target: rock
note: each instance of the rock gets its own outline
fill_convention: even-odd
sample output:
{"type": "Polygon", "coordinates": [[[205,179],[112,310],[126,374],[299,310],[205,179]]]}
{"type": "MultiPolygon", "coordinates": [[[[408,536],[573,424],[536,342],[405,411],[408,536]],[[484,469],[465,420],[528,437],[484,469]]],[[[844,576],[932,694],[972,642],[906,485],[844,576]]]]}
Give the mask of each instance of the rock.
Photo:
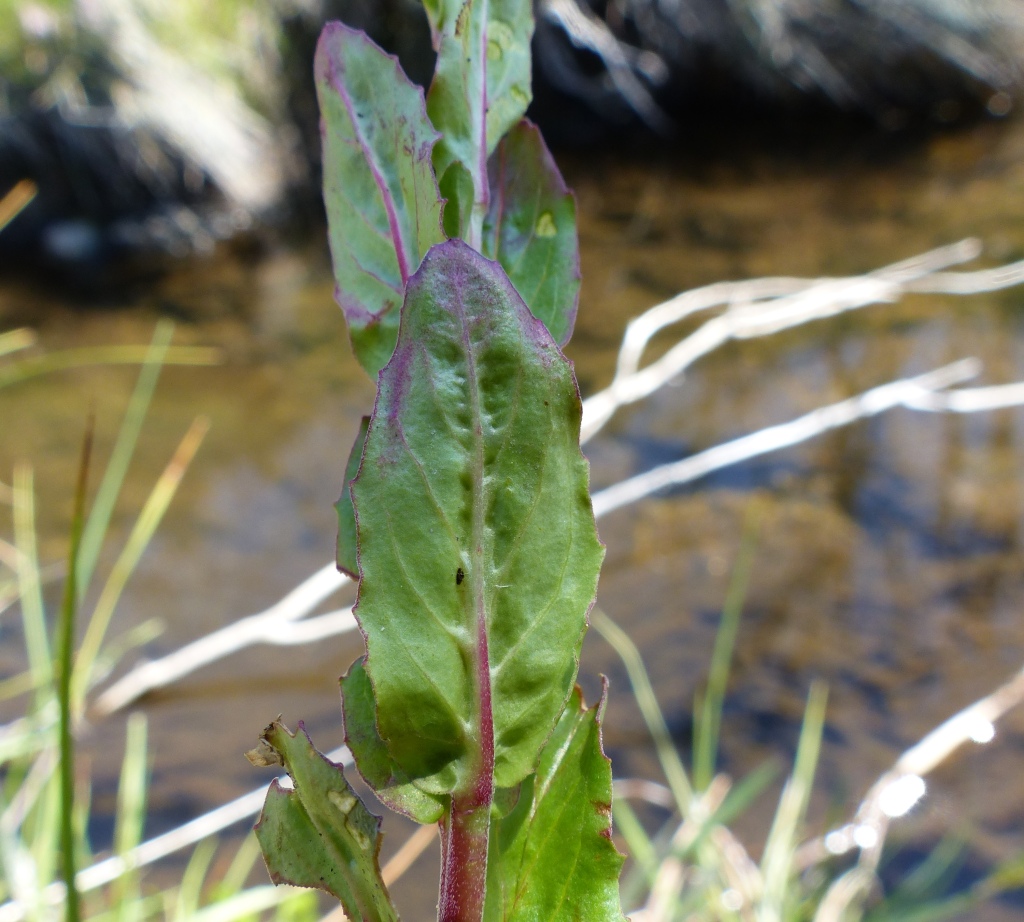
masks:
{"type": "MultiPolygon", "coordinates": [[[[421,83],[430,78],[433,56],[423,10],[415,0],[292,0],[291,4],[232,0],[233,16],[208,17],[198,0],[164,5],[161,22],[143,16],[137,0],[79,0],[63,13],[28,1],[18,8],[20,34],[0,51],[0,195],[24,178],[36,181],[39,196],[0,236],[0,260],[81,267],[135,251],[200,252],[241,224],[279,225],[290,216],[308,225],[320,221],[317,120],[310,61],[321,22],[333,16],[370,32],[421,83]]],[[[832,111],[869,119],[888,131],[923,123],[942,125],[977,114],[1006,115],[1021,90],[1024,6],[974,0],[770,0],[627,0],[536,0],[535,104],[531,112],[554,143],[593,145],[649,130],[672,136],[685,124],[688,142],[728,127],[744,136],[777,122],[776,113],[832,111]],[[752,127],[750,116],[770,114],[752,127]]]]}

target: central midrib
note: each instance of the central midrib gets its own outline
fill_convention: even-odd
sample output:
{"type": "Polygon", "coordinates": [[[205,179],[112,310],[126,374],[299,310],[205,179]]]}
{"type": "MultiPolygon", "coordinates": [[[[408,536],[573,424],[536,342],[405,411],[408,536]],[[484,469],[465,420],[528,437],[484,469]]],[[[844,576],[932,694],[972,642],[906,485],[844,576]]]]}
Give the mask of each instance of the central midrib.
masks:
{"type": "Polygon", "coordinates": [[[472,604],[472,614],[475,618],[475,678],[478,749],[475,769],[477,794],[485,796],[489,804],[493,790],[494,750],[494,737],[487,627],[485,564],[486,536],[484,489],[484,445],[483,418],[475,355],[466,314],[465,304],[460,297],[459,306],[465,352],[472,427],[471,492],[471,506],[470,580],[472,604]]]}

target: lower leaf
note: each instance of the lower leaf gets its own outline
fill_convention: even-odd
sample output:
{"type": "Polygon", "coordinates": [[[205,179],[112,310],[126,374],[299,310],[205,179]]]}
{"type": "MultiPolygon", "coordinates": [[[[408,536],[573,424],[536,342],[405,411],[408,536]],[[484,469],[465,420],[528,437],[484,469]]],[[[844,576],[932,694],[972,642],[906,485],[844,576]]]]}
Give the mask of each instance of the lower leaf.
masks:
{"type": "Polygon", "coordinates": [[[338,533],[336,562],[339,570],[354,579],[358,579],[357,528],[354,510],[349,487],[350,483],[358,473],[370,418],[364,415],[346,465],[342,493],[335,506],[338,518],[338,533]]]}
{"type": "Polygon", "coordinates": [[[338,898],[349,918],[363,922],[397,922],[398,916],[384,885],[379,868],[380,819],[370,814],[347,782],[341,767],[317,752],[302,726],[295,735],[277,720],[262,733],[259,747],[246,755],[256,765],[282,764],[294,782],[294,790],[286,790],[276,780],[272,783],[255,831],[273,882],[322,889],[338,898]]]}
{"type": "Polygon", "coordinates": [[[591,709],[585,709],[580,689],[576,687],[553,733],[542,751],[536,773],[524,781],[517,806],[503,819],[492,822],[485,916],[486,922],[561,922],[565,920],[586,920],[590,922],[625,922],[619,903],[618,879],[624,859],[611,840],[612,765],[602,751],[600,720],[604,699],[591,709]]]}
{"type": "Polygon", "coordinates": [[[341,680],[342,701],[345,730],[345,741],[353,755],[358,771],[384,805],[413,819],[420,824],[430,824],[440,820],[448,805],[448,798],[433,795],[422,790],[395,764],[378,732],[376,722],[376,707],[372,686],[365,670],[365,658],[359,658],[341,680]]]}

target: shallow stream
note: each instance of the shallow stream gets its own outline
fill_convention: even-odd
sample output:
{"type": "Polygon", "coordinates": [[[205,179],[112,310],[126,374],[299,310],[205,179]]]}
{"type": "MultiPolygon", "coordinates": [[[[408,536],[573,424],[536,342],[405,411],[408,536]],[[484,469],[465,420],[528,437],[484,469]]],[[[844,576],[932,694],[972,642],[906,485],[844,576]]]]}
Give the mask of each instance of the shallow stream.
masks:
{"type": "MultiPolygon", "coordinates": [[[[721,768],[736,778],[770,757],[789,764],[810,683],[824,679],[831,695],[814,817],[841,819],[901,751],[942,720],[1012,675],[1024,659],[1024,409],[961,417],[894,411],[610,514],[599,528],[608,551],[598,602],[639,643],[672,729],[687,747],[694,694],[703,682],[721,608],[748,514],[756,506],[760,536],[726,704],[721,768]]],[[[116,519],[112,547],[120,547],[151,485],[195,415],[209,417],[211,430],[115,615],[115,634],[155,617],[165,629],[144,651],[154,657],[269,604],[331,558],[342,467],[359,418],[370,407],[373,389],[350,355],[322,247],[249,256],[227,253],[183,266],[124,299],[83,308],[12,282],[0,285],[0,329],[31,323],[45,348],[147,342],[160,315],[179,318],[175,342],[220,346],[226,359],[218,368],[165,368],[116,519]]],[[[607,384],[626,320],[678,291],[721,280],[771,275],[817,276],[859,273],[974,234],[984,242],[984,266],[1024,258],[1024,125],[1009,123],[934,138],[902,153],[877,156],[868,145],[799,159],[762,152],[693,165],[664,156],[643,161],[569,156],[562,165],[579,198],[584,288],[576,335],[569,348],[585,395],[607,384]]],[[[917,296],[897,305],[880,305],[765,340],[736,343],[701,361],[685,379],[619,415],[587,447],[596,487],[890,381],[973,354],[985,362],[980,384],[1024,380],[1024,288],[968,298],[917,296]]],[[[308,647],[249,650],[146,699],[152,763],[151,832],[164,830],[264,781],[242,756],[266,722],[280,713],[290,726],[302,718],[322,750],[341,743],[336,678],[360,650],[357,635],[308,647]]],[[[137,372],[108,366],[55,374],[0,390],[0,481],[24,458],[34,464],[42,557],[54,562],[63,556],[75,461],[85,415],[96,406],[99,459],[108,453],[137,372]]],[[[928,796],[892,833],[912,854],[945,831],[970,832],[964,883],[1024,844],[1024,712],[1001,723],[995,742],[963,751],[930,780],[928,796]]],[[[592,698],[601,672],[612,680],[605,742],[620,777],[660,775],[617,655],[593,634],[586,642],[580,673],[592,698]]],[[[112,810],[125,721],[118,716],[95,726],[88,741],[97,813],[112,810]]],[[[433,917],[432,858],[421,861],[401,890],[405,919],[433,917]]],[[[764,841],[771,797],[738,823],[750,843],[764,841]]],[[[971,918],[992,922],[1022,917],[1024,900],[1004,900],[971,918]]],[[[20,646],[8,611],[0,665],[8,673],[20,646]]],[[[0,505],[0,533],[9,534],[9,509],[0,505]]]]}

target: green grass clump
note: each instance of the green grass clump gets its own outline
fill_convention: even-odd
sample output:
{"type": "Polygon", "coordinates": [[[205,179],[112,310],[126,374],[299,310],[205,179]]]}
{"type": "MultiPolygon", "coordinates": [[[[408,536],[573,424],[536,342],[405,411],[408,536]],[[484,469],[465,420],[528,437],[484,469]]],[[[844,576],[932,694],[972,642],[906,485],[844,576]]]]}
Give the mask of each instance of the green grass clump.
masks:
{"type": "MultiPolygon", "coordinates": [[[[17,607],[25,670],[0,681],[0,700],[8,711],[21,713],[0,728],[0,914],[11,919],[50,919],[59,905],[67,922],[81,919],[141,922],[151,919],[228,921],[261,915],[304,922],[317,918],[317,906],[305,893],[282,892],[268,885],[247,887],[259,853],[252,835],[245,838],[220,876],[211,876],[211,865],[219,846],[210,838],[196,849],[178,886],[162,889],[148,885],[139,863],[145,832],[148,767],[146,718],[140,711],[128,715],[110,856],[95,855],[89,838],[90,782],[83,760],[75,758],[89,729],[85,719],[90,695],[124,653],[150,640],[160,628],[151,621],[119,636],[111,636],[111,624],[123,591],[161,521],[207,430],[206,420],[195,420],[154,486],[108,571],[102,572],[101,551],[109,541],[109,527],[162,368],[169,360],[209,363],[217,357],[211,350],[174,350],[171,323],[159,324],[150,345],[132,353],[143,366],[93,500],[88,505],[92,425],[87,424],[64,565],[48,565],[39,560],[35,490],[31,466],[18,464],[9,485],[0,481],[0,502],[12,506],[13,535],[0,539],[0,612],[17,607]],[[97,860],[121,860],[120,873],[102,887],[92,884],[97,860]],[[60,602],[51,610],[50,587],[63,581],[60,602]]],[[[63,364],[59,353],[25,355],[36,339],[28,330],[0,333],[0,382],[12,385],[24,379],[24,362],[37,371],[55,371],[63,364]]],[[[91,358],[109,358],[99,349],[91,358]]]]}
{"type": "Polygon", "coordinates": [[[838,857],[828,853],[822,837],[811,834],[808,813],[825,725],[827,690],[820,682],[810,688],[792,769],[786,779],[758,860],[729,828],[775,781],[779,769],[770,761],[736,783],[716,770],[723,708],[732,655],[754,558],[756,526],[748,525],[732,576],[710,664],[708,680],[696,703],[691,769],[687,769],[675,746],[637,647],[623,630],[601,610],[592,611],[592,625],[623,661],[639,709],[650,733],[669,791],[659,806],[670,811],[660,828],[649,832],[621,791],[614,802],[614,821],[631,858],[622,886],[624,908],[636,922],[928,922],[965,915],[984,901],[1024,885],[1024,855],[1007,861],[969,889],[949,895],[946,888],[967,843],[962,835],[949,836],[889,892],[880,893],[874,870],[857,862],[855,850],[838,857]]]}

